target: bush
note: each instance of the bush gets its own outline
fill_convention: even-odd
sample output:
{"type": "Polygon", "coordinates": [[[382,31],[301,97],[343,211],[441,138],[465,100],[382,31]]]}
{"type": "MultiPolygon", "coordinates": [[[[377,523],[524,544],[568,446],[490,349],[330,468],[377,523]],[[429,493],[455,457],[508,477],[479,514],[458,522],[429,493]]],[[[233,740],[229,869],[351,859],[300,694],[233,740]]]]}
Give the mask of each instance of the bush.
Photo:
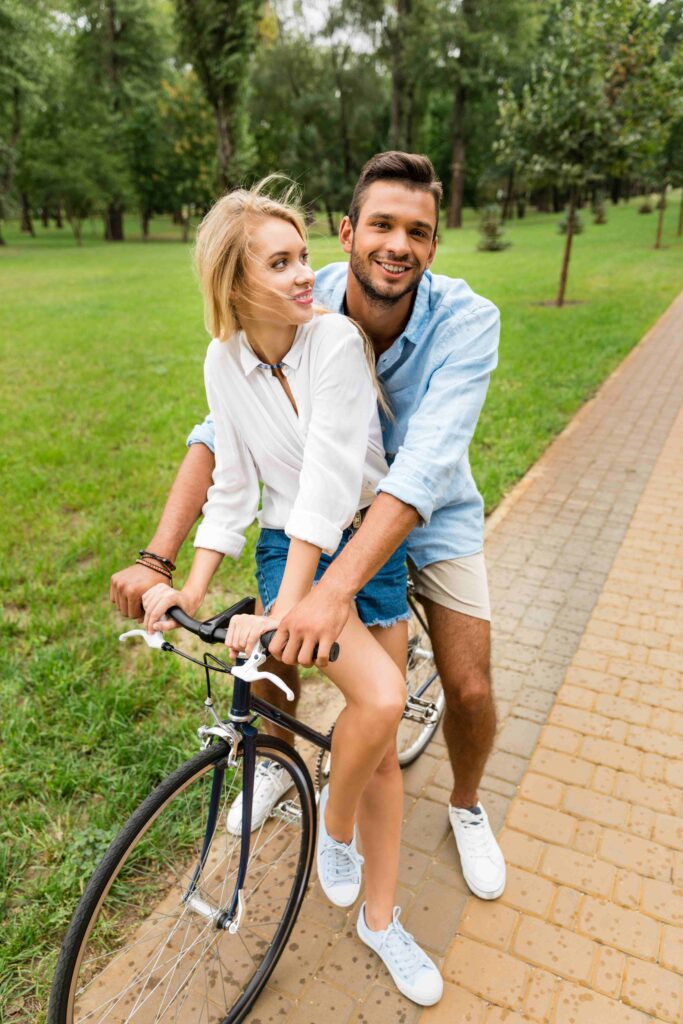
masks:
{"type": "Polygon", "coordinates": [[[499,209],[496,205],[488,205],[483,211],[479,225],[479,230],[482,237],[478,244],[478,249],[482,251],[502,251],[511,245],[511,243],[503,239],[503,231],[499,209]]]}
{"type": "MultiPolygon", "coordinates": [[[[573,220],[573,234],[581,234],[584,230],[584,224],[582,219],[578,212],[575,209],[573,220]]],[[[567,211],[562,219],[558,224],[558,232],[563,235],[567,233],[568,225],[569,211],[567,211]]]]}
{"type": "Polygon", "coordinates": [[[641,204],[638,209],[638,214],[648,214],[653,212],[653,207],[651,202],[649,199],[645,199],[641,204]]]}

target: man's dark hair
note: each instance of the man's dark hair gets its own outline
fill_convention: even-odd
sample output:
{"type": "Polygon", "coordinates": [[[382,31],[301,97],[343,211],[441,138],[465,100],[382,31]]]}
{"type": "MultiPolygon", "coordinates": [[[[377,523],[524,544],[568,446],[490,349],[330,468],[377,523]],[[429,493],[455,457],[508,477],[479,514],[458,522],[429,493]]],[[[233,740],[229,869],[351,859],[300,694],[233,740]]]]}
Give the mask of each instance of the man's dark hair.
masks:
{"type": "Polygon", "coordinates": [[[389,151],[374,155],[363,167],[355,187],[348,212],[348,216],[354,229],[356,228],[364,195],[371,184],[377,181],[394,181],[412,189],[428,192],[434,197],[436,212],[436,227],[438,228],[439,211],[443,193],[443,187],[435,172],[432,162],[427,156],[399,151],[389,151]]]}

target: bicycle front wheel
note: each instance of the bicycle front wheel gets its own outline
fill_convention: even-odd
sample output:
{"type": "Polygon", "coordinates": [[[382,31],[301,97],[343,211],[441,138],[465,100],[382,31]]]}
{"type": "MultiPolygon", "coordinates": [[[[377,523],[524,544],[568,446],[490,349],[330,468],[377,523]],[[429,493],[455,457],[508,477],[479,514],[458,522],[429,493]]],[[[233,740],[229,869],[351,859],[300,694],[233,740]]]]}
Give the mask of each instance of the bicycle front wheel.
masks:
{"type": "Polygon", "coordinates": [[[288,774],[292,786],[267,820],[251,834],[248,871],[242,892],[244,909],[235,933],[225,927],[240,858],[240,838],[227,830],[228,808],[242,789],[242,755],[238,752],[236,768],[228,765],[228,747],[222,741],[195,756],[160,784],[131,817],[108,850],[79,903],[61,949],[50,1000],[48,1024],[137,1024],[181,1022],[196,1024],[234,1024],[243,1021],[277,963],[293,927],[308,884],[315,850],[315,800],[310,778],[298,754],[285,743],[265,736],[256,737],[256,763],[275,760],[288,774]]]}

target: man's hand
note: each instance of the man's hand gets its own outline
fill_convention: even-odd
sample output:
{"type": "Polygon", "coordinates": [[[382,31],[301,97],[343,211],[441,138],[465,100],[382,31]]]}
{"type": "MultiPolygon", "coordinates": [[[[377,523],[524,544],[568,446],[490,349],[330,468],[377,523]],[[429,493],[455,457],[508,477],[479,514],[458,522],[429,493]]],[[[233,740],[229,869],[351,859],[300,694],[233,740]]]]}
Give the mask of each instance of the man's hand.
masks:
{"type": "Polygon", "coordinates": [[[340,636],[348,619],[352,604],[352,598],[325,582],[324,577],[281,621],[278,629],[269,646],[269,652],[284,663],[293,665],[298,663],[309,668],[314,662],[313,655],[314,647],[318,645],[318,656],[314,663],[321,669],[328,665],[330,647],[340,636]]]}
{"type": "Polygon", "coordinates": [[[110,583],[110,600],[115,604],[122,615],[141,621],[144,616],[144,612],[142,604],[142,595],[165,578],[161,574],[140,564],[134,564],[112,575],[110,583]]]}

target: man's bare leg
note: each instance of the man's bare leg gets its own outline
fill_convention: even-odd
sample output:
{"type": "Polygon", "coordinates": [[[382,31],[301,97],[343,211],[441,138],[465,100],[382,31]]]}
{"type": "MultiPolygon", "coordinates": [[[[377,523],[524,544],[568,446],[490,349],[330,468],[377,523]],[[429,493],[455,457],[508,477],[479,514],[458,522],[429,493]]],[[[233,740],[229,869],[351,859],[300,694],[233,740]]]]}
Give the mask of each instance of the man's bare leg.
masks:
{"type": "Polygon", "coordinates": [[[436,663],[444,690],[446,705],[444,712],[444,735],[453,772],[454,780],[450,801],[453,807],[471,807],[477,804],[479,786],[487,760],[492,748],[496,730],[496,713],[492,694],[490,670],[490,625],[488,621],[454,611],[427,599],[422,599],[427,615],[436,663]]]}

